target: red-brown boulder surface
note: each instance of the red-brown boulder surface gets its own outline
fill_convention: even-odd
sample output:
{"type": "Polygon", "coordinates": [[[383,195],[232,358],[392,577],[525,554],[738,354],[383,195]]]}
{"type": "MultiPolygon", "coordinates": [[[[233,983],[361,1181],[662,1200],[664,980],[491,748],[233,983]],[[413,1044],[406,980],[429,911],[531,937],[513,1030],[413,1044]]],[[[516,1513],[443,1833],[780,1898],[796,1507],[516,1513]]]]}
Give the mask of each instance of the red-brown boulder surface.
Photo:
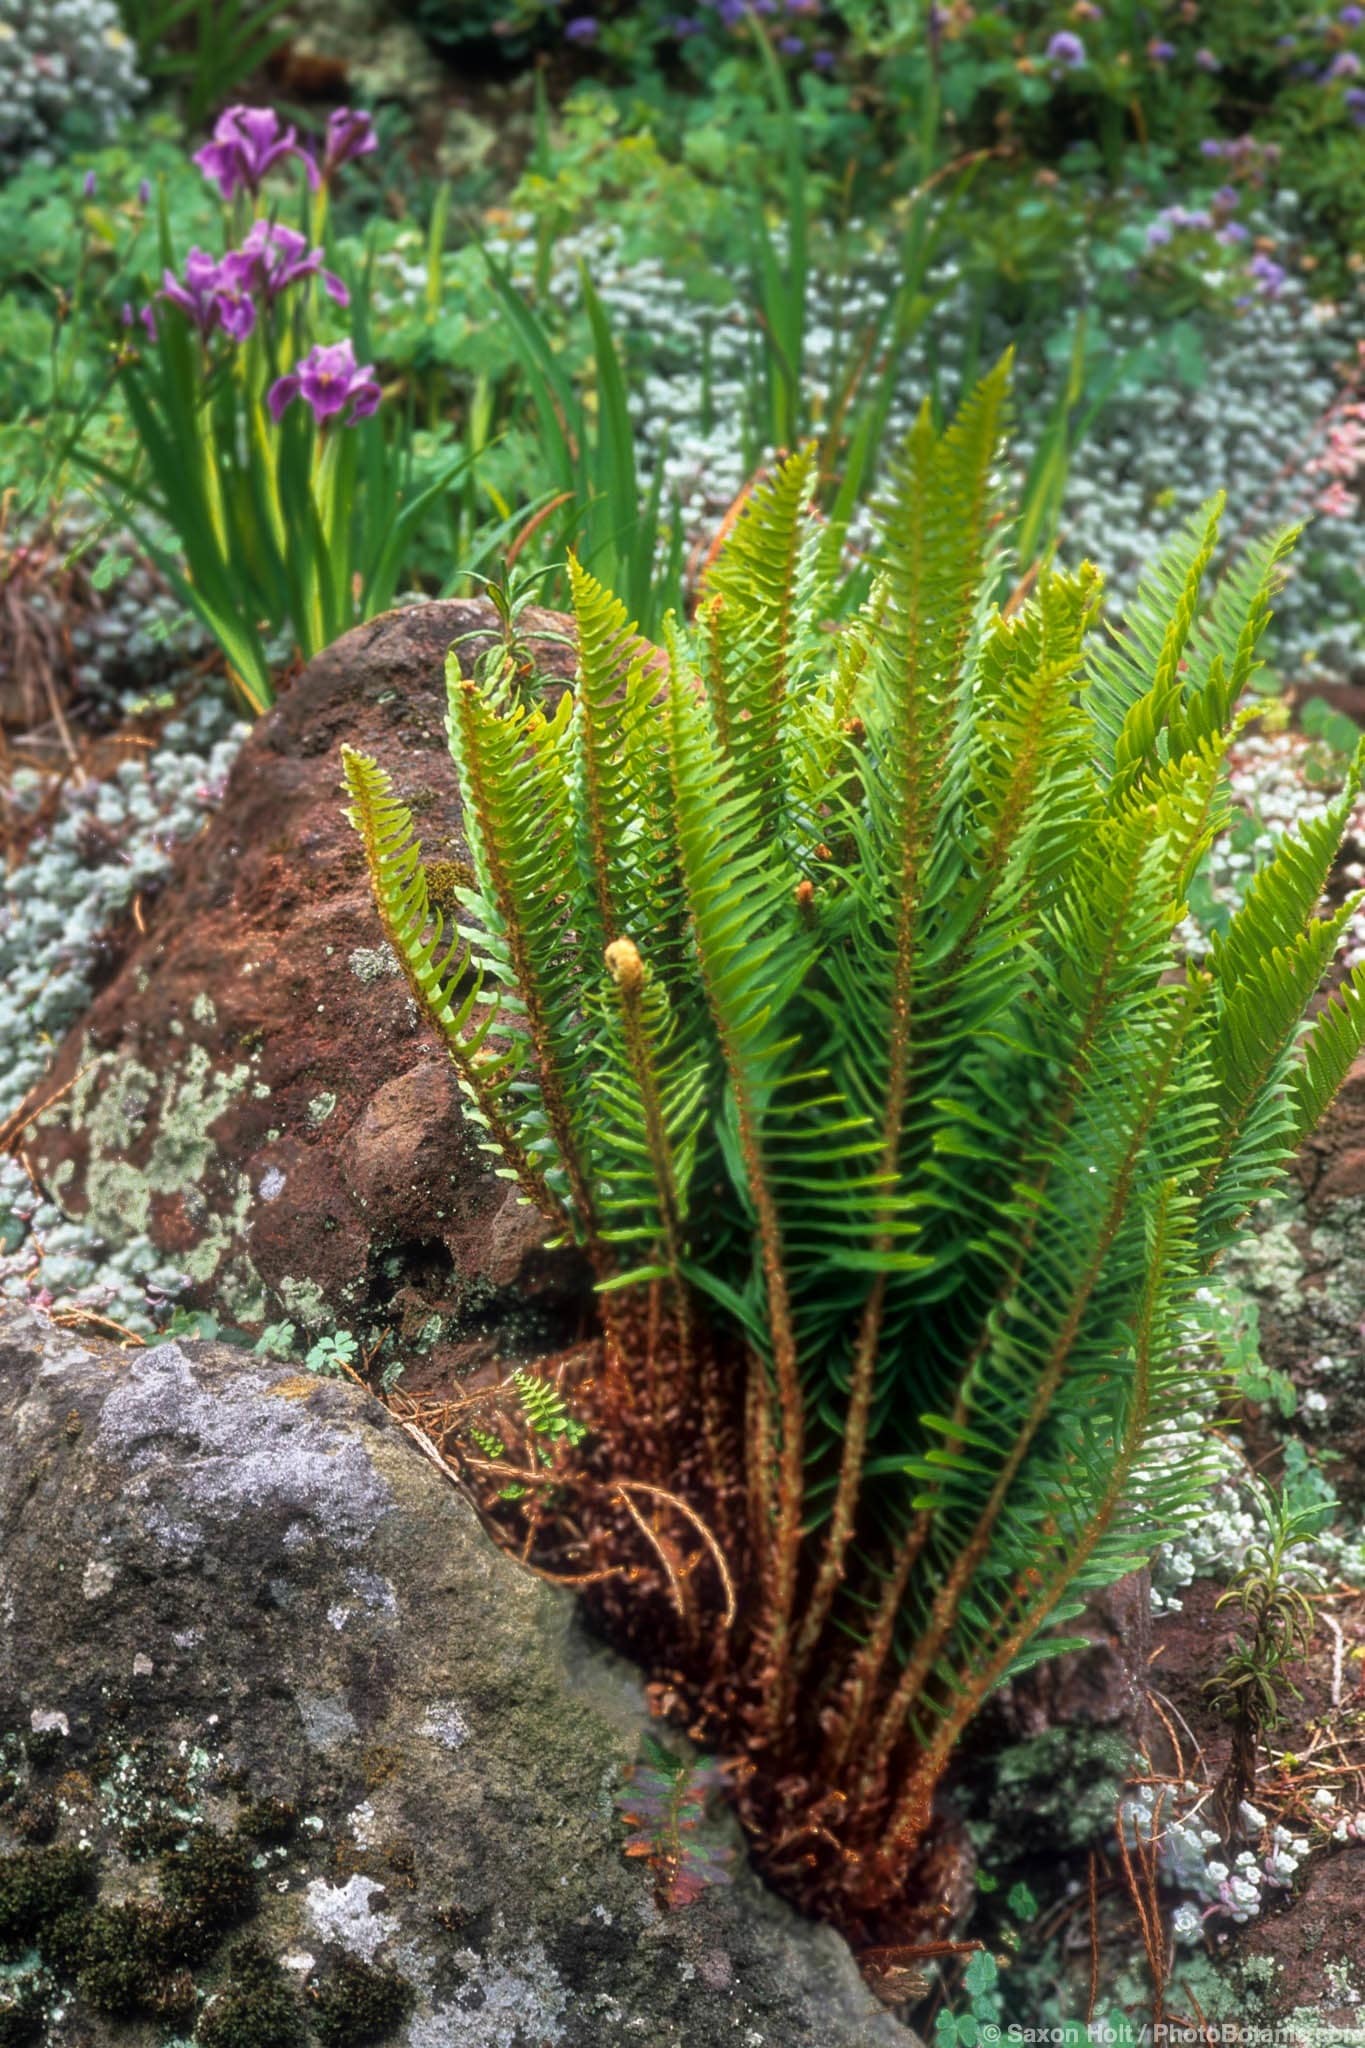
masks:
{"type": "MultiPolygon", "coordinates": [[[[255,729],[237,760],[219,813],[191,847],[117,974],[64,1044],[39,1098],[66,1091],[33,1125],[28,1157],[54,1197],[114,1241],[141,1230],[191,1278],[188,1300],[237,1325],[289,1319],[305,1330],[388,1328],[438,1371],[490,1348],[537,1350],[578,1318],[578,1272],[541,1250],[542,1227],[493,1174],[462,1114],[451,1065],[419,1014],[376,920],[359,843],[343,812],[340,749],[344,741],[379,759],[411,805],[428,857],[463,856],[459,806],[445,736],[445,655],[453,645],[465,672],[493,642],[497,621],[486,601],[446,601],[396,610],[352,631],[319,657],[255,729]]],[[[572,675],[571,622],[556,614],[529,612],[519,622],[547,679],[572,675]]]]}

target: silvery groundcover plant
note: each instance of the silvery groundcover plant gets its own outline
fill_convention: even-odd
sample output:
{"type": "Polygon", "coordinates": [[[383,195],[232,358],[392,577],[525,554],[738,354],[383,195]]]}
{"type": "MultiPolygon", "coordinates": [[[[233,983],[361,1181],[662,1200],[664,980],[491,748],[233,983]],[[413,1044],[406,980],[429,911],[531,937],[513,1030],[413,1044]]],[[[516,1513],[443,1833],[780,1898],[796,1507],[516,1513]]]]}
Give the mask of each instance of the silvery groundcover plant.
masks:
{"type": "Polygon", "coordinates": [[[1273,2039],[1301,2048],[1365,2032],[1365,795],[1365,15],[1051,5],[878,9],[850,0],[290,7],[0,0],[0,1366],[0,2046],[134,2040],[208,2048],[721,2040],[1273,2039]],[[466,1693],[432,1679],[475,1580],[435,1576],[418,1626],[373,1509],[392,1458],[401,1501],[457,1502],[499,1613],[459,1639],[466,1693]],[[450,1869],[499,1868],[512,1822],[576,1858],[508,1912],[450,1869]],[[54,1621],[34,1664],[35,1512],[71,1486],[54,1621]],[[524,1736],[548,1666],[525,1598],[599,1675],[524,1736]],[[32,1456],[42,1402],[98,1371],[110,1400],[32,1456]],[[285,1700],[303,1735],[263,1774],[249,1738],[285,1700]],[[625,1951],[672,1958],[646,2014],[625,1951]],[[283,1500],[276,1561],[253,1563],[254,1517],[283,1500]],[[126,1576],[122,1515],[159,1561],[126,1576]],[[568,1958],[550,1886],[582,1904],[568,1958]],[[260,1581],[238,1655],[238,1587],[260,1581]],[[132,1408],[171,1387],[146,1434],[132,1408]]]}

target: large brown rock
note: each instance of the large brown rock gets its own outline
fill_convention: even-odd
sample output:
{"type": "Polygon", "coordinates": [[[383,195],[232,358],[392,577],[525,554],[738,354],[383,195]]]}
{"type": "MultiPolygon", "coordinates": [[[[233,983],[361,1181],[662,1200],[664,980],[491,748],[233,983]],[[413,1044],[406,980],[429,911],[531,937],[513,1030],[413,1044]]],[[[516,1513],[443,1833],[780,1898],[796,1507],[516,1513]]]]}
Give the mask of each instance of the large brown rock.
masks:
{"type": "MultiPolygon", "coordinates": [[[[459,807],[444,733],[446,652],[453,645],[465,670],[493,642],[494,612],[483,600],[401,608],[352,631],[315,660],[247,740],[215,819],[192,845],[118,973],[62,1047],[41,1097],[59,1096],[33,1127],[29,1156],[55,1199],[115,1243],[140,1230],[191,1279],[190,1301],[240,1325],[289,1318],[306,1329],[393,1327],[410,1361],[467,1365],[491,1346],[541,1348],[578,1314],[578,1273],[540,1250],[541,1226],[490,1172],[461,1111],[452,1068],[419,1014],[376,921],[358,840],[344,818],[339,752],[344,741],[380,759],[411,804],[430,855],[463,854],[459,807]]],[[[532,610],[520,622],[550,687],[573,672],[568,619],[532,610]]]]}

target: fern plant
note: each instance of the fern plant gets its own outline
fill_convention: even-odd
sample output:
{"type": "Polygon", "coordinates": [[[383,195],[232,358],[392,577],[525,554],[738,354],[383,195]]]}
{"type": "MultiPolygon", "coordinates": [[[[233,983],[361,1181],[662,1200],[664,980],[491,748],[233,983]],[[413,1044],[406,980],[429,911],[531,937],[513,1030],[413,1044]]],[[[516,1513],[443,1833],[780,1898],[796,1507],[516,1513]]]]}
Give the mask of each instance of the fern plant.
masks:
{"type": "Polygon", "coordinates": [[[602,1367],[576,1396],[599,1477],[630,1471],[678,1540],[683,1508],[715,1538],[684,1580],[707,1625],[686,1627],[640,1571],[617,1605],[708,1743],[742,1745],[754,1761],[740,1806],[767,1869],[846,1927],[885,1928],[929,1885],[935,1793],[963,1729],[994,1686],[1059,1647],[1089,1591],[1143,1562],[1207,1487],[1203,1458],[1165,1428],[1192,1400],[1176,1341],[1196,1290],[1331,1097],[1365,1031],[1365,982],[1357,969],[1305,1030],[1304,1021],[1355,905],[1317,908],[1360,778],[1268,861],[1203,966],[1185,961],[1178,937],[1189,881],[1230,812],[1224,765],[1291,534],[1268,539],[1206,600],[1220,507],[1215,501],[1148,575],[1120,637],[1097,630],[1099,574],[1050,567],[1012,616],[993,608],[1005,550],[994,474],[1008,388],[1003,364],[942,433],[924,411],[894,465],[869,600],[838,635],[828,628],[829,551],[810,515],[812,456],[798,452],[750,503],[709,572],[694,627],[668,624],[663,652],[641,645],[621,604],[575,565],[578,685],[551,708],[449,668],[450,729],[473,873],[453,918],[432,902],[410,816],[375,762],[348,751],[345,772],[383,926],[504,1174],[592,1264],[601,1309],[602,1367]],[[721,1558],[741,1596],[732,1626],[721,1621],[721,1558]]]}

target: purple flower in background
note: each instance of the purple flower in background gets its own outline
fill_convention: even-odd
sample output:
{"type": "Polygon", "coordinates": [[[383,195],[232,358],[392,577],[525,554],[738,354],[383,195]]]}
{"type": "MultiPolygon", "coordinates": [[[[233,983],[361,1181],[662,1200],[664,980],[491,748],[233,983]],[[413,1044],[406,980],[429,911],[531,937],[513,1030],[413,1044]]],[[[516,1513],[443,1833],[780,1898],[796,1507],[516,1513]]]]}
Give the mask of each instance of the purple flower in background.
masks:
{"type": "Polygon", "coordinates": [[[328,121],[321,171],[322,180],[327,181],[346,163],[377,151],[378,141],[370,114],[359,109],[341,108],[333,111],[328,121]]]}
{"type": "Polygon", "coordinates": [[[93,169],[86,171],[83,181],[82,189],[85,199],[93,199],[97,196],[98,183],[96,174],[93,169]]]}
{"type": "Polygon", "coordinates": [[[1200,143],[1200,153],[1207,159],[1219,159],[1231,153],[1231,146],[1215,138],[1207,138],[1200,143]]]}
{"type": "Polygon", "coordinates": [[[815,68],[823,72],[829,72],[835,68],[836,60],[835,52],[831,49],[825,48],[819,48],[814,51],[812,57],[812,63],[815,68]]]}
{"type": "Polygon", "coordinates": [[[1250,236],[1250,230],[1243,222],[1227,222],[1219,231],[1218,239],[1223,245],[1232,246],[1246,242],[1250,236]]]}
{"type": "Polygon", "coordinates": [[[1062,30],[1054,34],[1048,44],[1046,54],[1051,62],[1073,69],[1083,66],[1087,60],[1086,48],[1080,38],[1070,31],[1062,30]]]}
{"type": "Polygon", "coordinates": [[[719,15],[724,26],[732,28],[738,25],[744,16],[744,0],[719,0],[719,15]]]}
{"type": "Polygon", "coordinates": [[[778,40],[778,47],[782,53],[789,55],[800,55],[804,50],[805,46],[801,38],[795,35],[785,35],[778,40]]]}
{"type": "Polygon", "coordinates": [[[1353,88],[1348,90],[1344,96],[1344,102],[1354,124],[1365,128],[1365,89],[1353,88]]]}
{"type": "Polygon", "coordinates": [[[194,160],[208,178],[217,183],[222,197],[229,200],[240,187],[254,194],[271,168],[284,157],[304,154],[298,147],[294,127],[282,131],[277,114],[271,109],[236,106],[223,113],[216,122],[212,140],[194,154],[194,160]]]}
{"type": "Polygon", "coordinates": [[[1335,56],[1325,75],[1328,79],[1336,79],[1358,76],[1362,68],[1361,58],[1353,51],[1343,50],[1335,56]]]}
{"type": "Polygon", "coordinates": [[[1249,267],[1251,275],[1256,279],[1261,295],[1270,298],[1276,297],[1287,276],[1285,269],[1264,253],[1257,253],[1253,258],[1249,267]]]}
{"type": "Polygon", "coordinates": [[[311,409],[320,428],[333,421],[349,407],[344,424],[350,425],[376,412],[382,394],[371,365],[357,366],[350,339],[331,345],[316,345],[294,370],[276,380],[268,393],[268,406],[277,424],[287,406],[300,396],[311,409]]]}
{"type": "Polygon", "coordinates": [[[1222,70],[1221,61],[1212,51],[1205,47],[1196,51],[1194,61],[1197,67],[1208,73],[1216,73],[1222,70]]]}
{"type": "Polygon", "coordinates": [[[806,17],[815,17],[821,12],[821,0],[784,0],[786,12],[790,14],[806,17]]]}
{"type": "Polygon", "coordinates": [[[150,204],[152,196],[152,189],[149,179],[143,178],[139,183],[137,190],[137,196],[139,203],[145,207],[150,204]]]}
{"type": "Polygon", "coordinates": [[[182,280],[167,268],[163,273],[163,288],[159,296],[176,305],[202,334],[208,335],[221,326],[239,340],[252,329],[255,311],[246,289],[249,282],[249,266],[239,254],[217,259],[195,246],[187,253],[182,280]]]}
{"type": "Polygon", "coordinates": [[[704,25],[695,17],[678,15],[673,17],[670,24],[673,35],[681,41],[704,32],[704,25]]]}
{"type": "Polygon", "coordinates": [[[1163,218],[1158,218],[1150,223],[1146,231],[1146,242],[1149,249],[1169,244],[1173,237],[1173,229],[1171,223],[1163,218]]]}
{"type": "Polygon", "coordinates": [[[1339,22],[1348,27],[1355,27],[1365,23],[1365,7],[1352,3],[1340,8],[1338,15],[1339,22]]]}
{"type": "Polygon", "coordinates": [[[319,274],[330,297],[341,307],[349,305],[349,293],[341,279],[322,267],[323,251],[320,247],[309,251],[304,235],[277,222],[257,220],[243,242],[240,254],[249,261],[252,286],[272,300],[292,284],[304,278],[319,274]]]}
{"type": "Polygon", "coordinates": [[[586,43],[594,41],[598,37],[600,25],[594,16],[579,16],[571,19],[566,23],[564,31],[565,39],[573,42],[586,43]]]}
{"type": "Polygon", "coordinates": [[[1241,194],[1237,187],[1230,185],[1224,185],[1217,189],[1213,195],[1212,202],[1215,208],[1225,211],[1235,210],[1241,202],[1241,194]]]}
{"type": "Polygon", "coordinates": [[[1163,63],[1170,61],[1175,55],[1175,46],[1168,41],[1157,38],[1153,38],[1147,45],[1147,55],[1152,62],[1163,63]]]}

